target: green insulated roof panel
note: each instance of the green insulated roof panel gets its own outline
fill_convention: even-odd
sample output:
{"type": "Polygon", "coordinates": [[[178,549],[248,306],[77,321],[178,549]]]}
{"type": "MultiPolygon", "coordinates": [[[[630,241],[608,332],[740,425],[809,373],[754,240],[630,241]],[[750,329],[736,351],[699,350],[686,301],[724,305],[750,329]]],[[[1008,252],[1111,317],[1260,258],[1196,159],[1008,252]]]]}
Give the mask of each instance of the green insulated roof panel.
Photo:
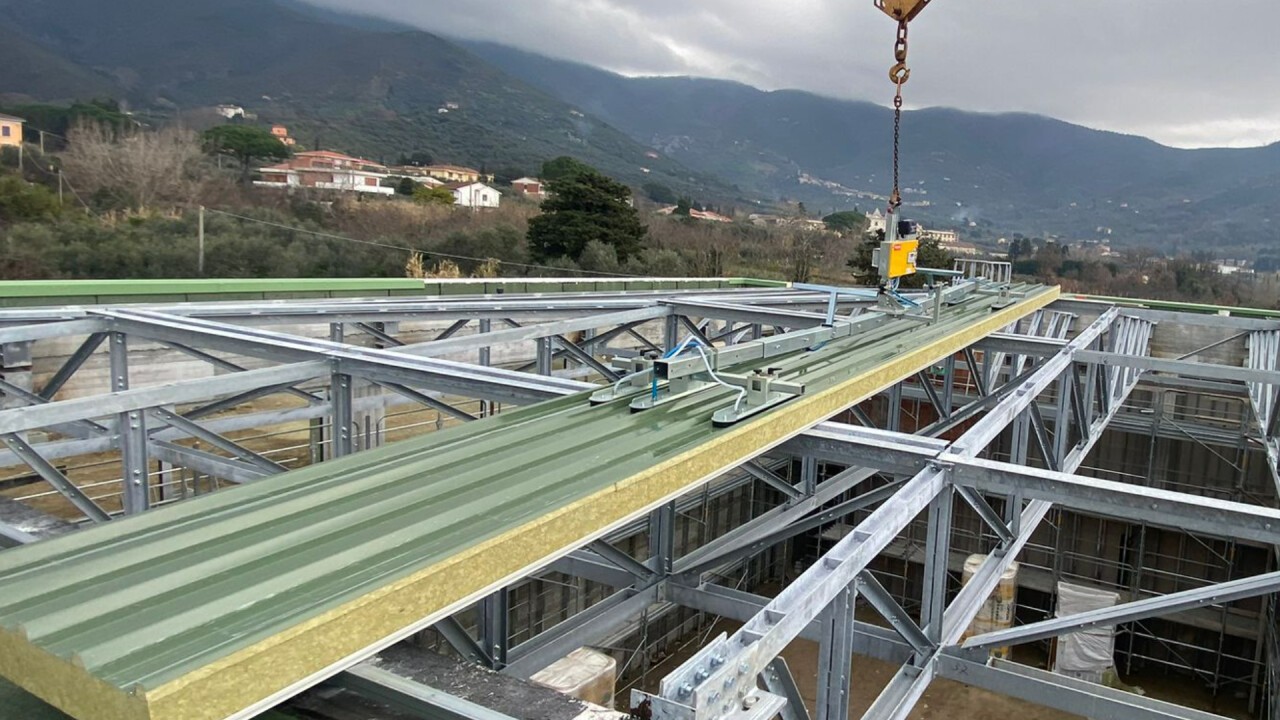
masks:
{"type": "Polygon", "coordinates": [[[1026,298],[1000,310],[991,296],[978,297],[946,310],[937,325],[898,319],[849,338],[768,362],[805,386],[804,395],[728,428],[714,427],[712,413],[733,402],[736,393],[719,387],[633,415],[625,399],[591,408],[585,394],[556,400],[297,471],[0,554],[0,674],[78,720],[217,720],[249,717],[620,525],[1055,300],[1057,289],[1023,286],[1026,298]]]}

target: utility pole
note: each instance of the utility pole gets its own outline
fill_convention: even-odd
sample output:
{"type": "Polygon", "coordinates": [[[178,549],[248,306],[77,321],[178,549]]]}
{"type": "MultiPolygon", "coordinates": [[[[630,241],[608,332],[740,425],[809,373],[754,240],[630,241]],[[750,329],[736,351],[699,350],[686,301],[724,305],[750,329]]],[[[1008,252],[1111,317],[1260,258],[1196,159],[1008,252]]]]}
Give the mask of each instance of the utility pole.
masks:
{"type": "Polygon", "coordinates": [[[59,202],[60,208],[63,204],[64,200],[64,187],[63,176],[61,168],[59,166],[58,171],[58,188],[59,202]]]}
{"type": "Polygon", "coordinates": [[[205,208],[202,204],[199,208],[198,221],[198,275],[203,277],[204,273],[204,266],[205,254],[204,250],[205,232],[205,208]]]}
{"type": "Polygon", "coordinates": [[[18,167],[20,174],[24,172],[24,148],[25,144],[20,141],[18,145],[18,158],[19,160],[18,167]]]}
{"type": "Polygon", "coordinates": [[[45,154],[45,131],[39,129],[39,138],[40,152],[43,157],[45,154]]]}

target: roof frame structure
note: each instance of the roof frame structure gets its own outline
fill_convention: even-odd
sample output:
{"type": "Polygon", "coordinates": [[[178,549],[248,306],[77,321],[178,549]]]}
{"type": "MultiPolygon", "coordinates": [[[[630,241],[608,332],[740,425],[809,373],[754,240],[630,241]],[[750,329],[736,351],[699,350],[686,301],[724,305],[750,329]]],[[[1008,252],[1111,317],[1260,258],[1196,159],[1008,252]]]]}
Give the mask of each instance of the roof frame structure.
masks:
{"type": "MultiPolygon", "coordinates": [[[[1280,372],[1263,350],[1243,368],[1147,356],[1153,321],[1172,318],[1157,311],[1111,309],[1070,341],[1056,318],[1040,328],[992,334],[966,353],[983,394],[966,410],[950,411],[950,388],[935,388],[924,373],[898,391],[916,389],[932,406],[978,422],[958,440],[950,443],[888,430],[826,423],[787,442],[780,451],[851,466],[826,485],[777,487],[778,474],[767,471],[786,503],[688,556],[631,560],[603,539],[555,563],[557,570],[607,577],[620,588],[614,596],[523,644],[503,649],[506,673],[525,676],[591,638],[605,637],[656,605],[673,604],[732,617],[764,630],[750,644],[759,643],[787,622],[770,647],[780,647],[786,637],[805,637],[823,643],[827,672],[849,653],[868,654],[904,664],[867,718],[903,718],[934,676],[952,679],[1068,710],[1089,706],[1091,717],[1217,718],[1147,699],[1135,699],[1001,662],[984,663],[969,651],[1099,619],[1081,618],[1008,636],[958,642],[976,607],[1054,505],[1212,534],[1230,526],[1241,540],[1280,545],[1280,514],[1271,509],[1145,489],[1073,474],[1139,383],[1159,378],[1200,378],[1249,388],[1269,452],[1278,414],[1264,405],[1280,384],[1280,372]],[[955,493],[981,513],[1002,540],[972,587],[943,608],[934,586],[924,621],[916,623],[879,590],[864,567],[874,545],[922,512],[935,518],[928,571],[936,575],[947,546],[940,537],[955,493]],[[815,600],[802,603],[754,598],[703,581],[708,572],[738,563],[790,536],[874,506],[873,521],[865,521],[815,566],[817,577],[840,569],[843,583],[828,581],[815,600]],[[855,592],[869,599],[903,630],[900,634],[858,622],[841,629],[830,622],[832,603],[850,603],[855,592]],[[983,459],[984,450],[1012,426],[1024,437],[1019,463],[983,459]],[[861,484],[878,473],[914,477],[858,493],[861,484]],[[987,499],[993,497],[1020,511],[1000,516],[987,499]],[[857,492],[853,500],[824,509],[831,497],[857,492]]],[[[27,342],[66,335],[119,333],[188,347],[215,359],[220,349],[286,364],[267,369],[305,383],[345,374],[416,393],[439,369],[425,365],[408,370],[396,356],[414,353],[414,345],[379,351],[320,340],[299,351],[272,333],[166,313],[108,311],[100,316],[0,329],[16,342],[27,342]],[[175,326],[192,331],[179,340],[175,326]]],[[[515,312],[489,305],[453,325],[437,342],[419,345],[422,357],[483,350],[496,343],[547,339],[608,324],[614,329],[573,345],[590,356],[645,323],[675,316],[687,332],[707,333],[693,318],[715,317],[729,323],[716,337],[731,339],[748,330],[732,323],[762,326],[807,321],[810,314],[738,301],[689,299],[628,307],[619,302],[605,312],[493,332],[487,337],[454,335],[479,315],[500,320],[582,312],[589,302],[515,312]]],[[[138,409],[163,425],[146,434],[151,455],[181,452],[172,440],[196,436],[232,457],[187,452],[185,461],[244,476],[275,471],[274,463],[216,434],[223,418],[198,423],[163,408],[195,391],[181,387],[118,391],[96,408],[64,404],[33,417],[72,422],[138,409]]],[[[1114,611],[1102,621],[1136,612],[1158,614],[1234,592],[1273,593],[1277,577],[1264,577],[1154,599],[1145,606],[1114,611]]],[[[273,373],[239,369],[205,399],[262,382],[273,373]]],[[[310,397],[314,405],[289,412],[318,418],[334,411],[334,403],[293,385],[262,385],[310,397]]],[[[30,426],[34,407],[0,411],[0,426],[12,434],[49,425],[30,426]]],[[[1229,319],[1253,340],[1270,341],[1276,322],[1229,319]]],[[[838,688],[827,687],[819,715],[836,718],[847,699],[838,688]]],[[[382,322],[365,307],[340,310],[337,322],[382,322]]],[[[750,670],[777,675],[777,667],[767,653],[750,657],[750,670]]],[[[509,378],[460,363],[479,382],[500,383],[509,378]]],[[[39,445],[86,448],[98,440],[82,438],[39,445]]],[[[676,697],[684,683],[693,686],[685,700],[700,697],[687,675],[671,686],[676,697]]],[[[283,309],[269,320],[315,317],[283,309]]],[[[695,706],[693,717],[721,717],[714,709],[695,706]]],[[[525,374],[501,392],[527,387],[532,377],[525,374]]],[[[699,654],[707,664],[727,645],[699,654]]],[[[721,666],[736,669],[735,657],[725,654],[721,666]]],[[[79,366],[69,363],[58,375],[70,377],[79,366]]],[[[569,390],[567,382],[559,390],[543,389],[547,398],[569,390]]],[[[454,633],[451,642],[480,647],[454,633]]],[[[17,530],[9,542],[26,541],[17,530]]],[[[207,317],[225,317],[210,307],[207,317]]]]}

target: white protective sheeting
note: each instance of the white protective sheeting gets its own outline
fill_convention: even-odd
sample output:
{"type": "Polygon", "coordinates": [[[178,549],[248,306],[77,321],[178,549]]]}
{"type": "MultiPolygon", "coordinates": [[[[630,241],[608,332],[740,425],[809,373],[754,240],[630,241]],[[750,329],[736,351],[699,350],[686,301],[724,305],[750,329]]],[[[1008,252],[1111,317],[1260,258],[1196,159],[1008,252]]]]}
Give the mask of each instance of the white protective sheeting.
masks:
{"type": "MultiPolygon", "coordinates": [[[[1114,665],[1115,627],[1098,627],[1063,635],[1058,640],[1054,670],[1058,673],[1099,683],[1105,671],[1114,665]]],[[[1067,617],[1089,611],[1115,606],[1121,600],[1118,593],[1061,582],[1057,586],[1058,592],[1057,617],[1067,617]]]]}

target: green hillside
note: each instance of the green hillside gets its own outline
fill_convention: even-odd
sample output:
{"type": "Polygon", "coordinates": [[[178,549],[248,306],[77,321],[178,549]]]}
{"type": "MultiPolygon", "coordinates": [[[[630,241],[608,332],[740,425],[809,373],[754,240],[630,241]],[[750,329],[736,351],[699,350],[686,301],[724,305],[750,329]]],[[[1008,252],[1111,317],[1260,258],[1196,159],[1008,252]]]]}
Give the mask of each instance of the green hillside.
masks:
{"type": "MultiPolygon", "coordinates": [[[[1280,245],[1280,146],[1242,150],[1176,150],[1142,138],[1094,130],[1043,117],[1023,114],[989,115],[942,109],[907,112],[903,127],[904,172],[912,214],[935,223],[965,227],[970,220],[1023,231],[1089,238],[1104,226],[1119,241],[1193,250],[1240,244],[1280,245]]],[[[798,91],[765,92],[739,83],[693,78],[631,78],[490,43],[467,43],[467,47],[498,67],[590,112],[685,165],[730,179],[750,193],[804,200],[813,208],[869,207],[890,189],[892,111],[871,103],[838,100],[798,91]],[[801,183],[801,173],[838,186],[801,183]]]]}
{"type": "MultiPolygon", "coordinates": [[[[535,171],[543,160],[570,153],[633,185],[654,180],[692,191],[724,195],[728,189],[667,159],[646,157],[647,149],[620,131],[499,70],[456,45],[428,33],[361,28],[335,23],[269,0],[207,0],[198,4],[151,0],[64,0],[56,5],[0,0],[0,7],[26,39],[24,56],[54,56],[87,74],[119,78],[116,88],[139,109],[165,112],[220,103],[238,103],[268,122],[287,122],[300,142],[391,160],[403,153],[427,152],[440,161],[535,171]],[[449,102],[459,107],[440,114],[449,102]]],[[[36,83],[29,94],[46,100],[62,97],[36,83]]]]}

